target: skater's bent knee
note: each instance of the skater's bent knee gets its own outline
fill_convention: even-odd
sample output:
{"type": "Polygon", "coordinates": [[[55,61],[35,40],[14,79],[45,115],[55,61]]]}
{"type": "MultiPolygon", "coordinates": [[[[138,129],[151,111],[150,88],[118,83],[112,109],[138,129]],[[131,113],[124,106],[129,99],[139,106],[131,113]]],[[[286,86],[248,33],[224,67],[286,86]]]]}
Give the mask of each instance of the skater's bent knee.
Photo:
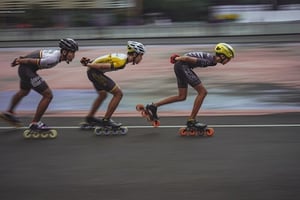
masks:
{"type": "Polygon", "coordinates": [[[202,96],[205,97],[206,97],[208,93],[208,91],[204,88],[197,94],[202,96]]]}
{"type": "Polygon", "coordinates": [[[52,100],[53,98],[53,94],[51,90],[45,90],[42,94],[43,98],[48,98],[46,99],[52,100]]]}
{"type": "Polygon", "coordinates": [[[53,94],[51,93],[48,94],[43,96],[43,97],[48,99],[51,100],[53,99],[53,94]]]}
{"type": "Polygon", "coordinates": [[[123,95],[123,93],[121,89],[118,88],[116,89],[112,92],[113,96],[118,98],[121,99],[122,99],[123,95]]]}
{"type": "Polygon", "coordinates": [[[123,97],[123,93],[120,89],[116,94],[116,96],[117,96],[121,99],[123,97]]]}
{"type": "Polygon", "coordinates": [[[185,101],[186,100],[186,96],[182,95],[183,96],[178,96],[178,101],[185,101]]]}

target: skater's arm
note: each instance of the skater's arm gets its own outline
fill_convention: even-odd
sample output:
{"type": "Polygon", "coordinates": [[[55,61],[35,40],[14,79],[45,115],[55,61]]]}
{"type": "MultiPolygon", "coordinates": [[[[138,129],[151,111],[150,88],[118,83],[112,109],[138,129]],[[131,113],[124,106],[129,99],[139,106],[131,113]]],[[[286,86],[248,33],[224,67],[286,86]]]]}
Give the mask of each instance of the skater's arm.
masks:
{"type": "Polygon", "coordinates": [[[82,65],[83,66],[95,69],[102,70],[110,70],[114,69],[114,67],[112,63],[99,63],[91,61],[89,58],[83,57],[82,57],[80,61],[82,65]]]}
{"type": "Polygon", "coordinates": [[[180,56],[175,58],[176,61],[180,61],[192,64],[193,65],[201,67],[214,66],[216,64],[215,61],[212,61],[208,59],[194,57],[188,56],[180,56]]]}
{"type": "Polygon", "coordinates": [[[187,63],[196,64],[197,60],[197,58],[196,57],[184,56],[179,56],[174,58],[176,59],[174,60],[178,61],[187,62],[187,63]]]}
{"type": "Polygon", "coordinates": [[[95,69],[102,70],[114,70],[114,65],[111,63],[89,63],[85,66],[95,69]]]}
{"type": "Polygon", "coordinates": [[[16,58],[12,63],[12,67],[17,66],[15,65],[26,64],[30,64],[39,65],[40,59],[34,58],[26,58],[18,57],[20,58],[16,58]]]}

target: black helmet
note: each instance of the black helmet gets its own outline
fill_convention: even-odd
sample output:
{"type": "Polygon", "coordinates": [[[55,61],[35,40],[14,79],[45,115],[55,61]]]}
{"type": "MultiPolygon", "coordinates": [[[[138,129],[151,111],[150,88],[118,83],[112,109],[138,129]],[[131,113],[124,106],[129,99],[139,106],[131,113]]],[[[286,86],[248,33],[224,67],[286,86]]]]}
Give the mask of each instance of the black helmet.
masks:
{"type": "Polygon", "coordinates": [[[64,38],[66,39],[61,39],[59,43],[59,47],[62,49],[69,50],[67,51],[72,51],[74,52],[79,50],[77,42],[73,39],[69,38],[64,38]]]}

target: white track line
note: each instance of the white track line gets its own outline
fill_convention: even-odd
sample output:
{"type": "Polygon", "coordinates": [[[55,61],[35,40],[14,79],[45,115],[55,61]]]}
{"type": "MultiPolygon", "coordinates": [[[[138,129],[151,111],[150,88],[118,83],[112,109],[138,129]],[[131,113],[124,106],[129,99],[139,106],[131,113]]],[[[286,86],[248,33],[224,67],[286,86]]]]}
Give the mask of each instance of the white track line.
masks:
{"type": "MultiPolygon", "coordinates": [[[[227,125],[208,125],[208,127],[219,128],[258,128],[277,127],[300,127],[300,124],[239,124],[229,124],[227,125]]],[[[167,128],[176,128],[185,127],[185,125],[171,125],[167,126],[167,125],[165,126],[160,126],[157,128],[152,127],[154,126],[126,126],[127,128],[132,129],[141,129],[152,128],[156,129],[167,128]]],[[[79,129],[79,126],[51,126],[51,128],[56,129],[79,129]]],[[[15,127],[11,127],[7,126],[5,127],[0,127],[0,131],[2,129],[10,129],[15,127]]],[[[20,127],[17,129],[25,129],[29,127],[27,127],[20,127]]]]}

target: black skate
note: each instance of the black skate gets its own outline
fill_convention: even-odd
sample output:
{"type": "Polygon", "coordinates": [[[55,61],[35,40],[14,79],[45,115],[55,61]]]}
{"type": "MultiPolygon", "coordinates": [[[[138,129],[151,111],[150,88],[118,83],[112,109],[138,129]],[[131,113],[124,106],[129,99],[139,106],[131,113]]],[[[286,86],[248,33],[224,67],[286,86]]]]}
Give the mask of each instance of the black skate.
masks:
{"type": "Polygon", "coordinates": [[[58,134],[56,130],[50,128],[45,124],[42,122],[37,122],[39,123],[30,124],[28,129],[26,129],[23,133],[24,138],[27,139],[33,138],[34,139],[42,138],[43,139],[49,138],[53,139],[57,137],[58,134]]]}
{"type": "Polygon", "coordinates": [[[140,104],[139,104],[137,105],[136,106],[136,110],[140,112],[142,116],[143,117],[147,118],[147,120],[151,122],[153,127],[157,127],[160,126],[160,122],[157,114],[157,107],[152,104],[145,105],[147,106],[145,108],[144,105],[140,104]]]}
{"type": "Polygon", "coordinates": [[[7,112],[2,112],[4,113],[0,113],[0,119],[1,119],[7,122],[13,126],[16,127],[20,127],[22,126],[22,122],[17,117],[11,113],[7,112]]]}
{"type": "Polygon", "coordinates": [[[214,134],[214,129],[212,128],[207,128],[207,125],[199,122],[195,120],[188,120],[186,124],[186,127],[183,127],[179,129],[179,134],[182,136],[197,136],[195,135],[204,136],[202,135],[206,134],[206,136],[213,136],[214,134]]]}
{"type": "Polygon", "coordinates": [[[97,136],[104,135],[108,136],[109,135],[126,135],[128,131],[128,129],[127,127],[123,127],[121,123],[116,122],[111,119],[103,119],[102,121],[102,125],[98,127],[95,128],[95,133],[97,136]]]}
{"type": "Polygon", "coordinates": [[[102,126],[102,120],[98,118],[92,117],[86,117],[84,122],[82,122],[78,125],[80,125],[80,129],[83,130],[91,130],[98,126],[102,126]]]}
{"type": "Polygon", "coordinates": [[[152,104],[148,104],[147,106],[146,104],[146,109],[148,113],[149,113],[152,118],[152,120],[158,120],[159,119],[157,113],[157,107],[152,104]]]}

